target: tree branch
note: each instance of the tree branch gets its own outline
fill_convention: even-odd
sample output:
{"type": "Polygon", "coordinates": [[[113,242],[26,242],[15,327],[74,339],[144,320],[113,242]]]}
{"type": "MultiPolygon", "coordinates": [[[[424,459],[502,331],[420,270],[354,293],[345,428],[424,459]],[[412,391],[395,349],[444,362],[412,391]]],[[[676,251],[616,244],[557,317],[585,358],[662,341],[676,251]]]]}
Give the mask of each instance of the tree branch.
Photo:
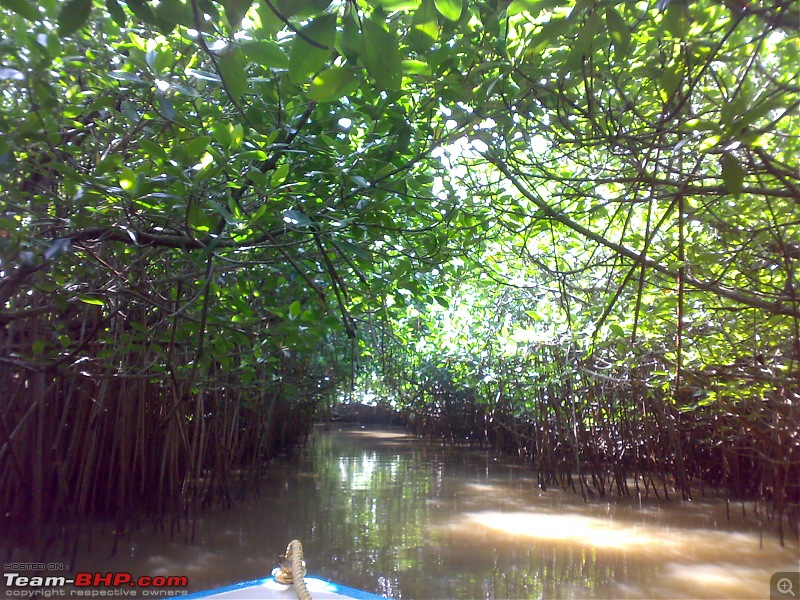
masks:
{"type": "MultiPolygon", "coordinates": [[[[515,174],[502,162],[501,157],[485,154],[485,158],[502,173],[515,187],[521,193],[547,216],[589,239],[621,255],[673,279],[678,277],[679,273],[666,267],[631,248],[607,239],[573,220],[567,215],[553,208],[539,196],[525,186],[515,174]]],[[[722,286],[716,283],[700,280],[687,273],[684,277],[684,281],[696,288],[754,308],[758,308],[770,313],[788,315],[800,319],[800,310],[788,302],[772,302],[748,293],[722,286]]]]}

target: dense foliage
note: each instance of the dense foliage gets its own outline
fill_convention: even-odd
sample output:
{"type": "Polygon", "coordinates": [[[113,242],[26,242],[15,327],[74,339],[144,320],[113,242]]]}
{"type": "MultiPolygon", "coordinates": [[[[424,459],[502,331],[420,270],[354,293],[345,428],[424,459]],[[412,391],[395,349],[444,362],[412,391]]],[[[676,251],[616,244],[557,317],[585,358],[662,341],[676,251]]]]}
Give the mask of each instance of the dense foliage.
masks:
{"type": "Polygon", "coordinates": [[[159,0],[0,0],[2,30],[0,289],[5,401],[0,421],[3,528],[42,547],[52,525],[76,514],[108,514],[124,532],[137,506],[178,530],[204,503],[228,502],[248,489],[262,464],[306,434],[314,414],[344,385],[371,389],[414,415],[419,427],[529,453],[545,486],[577,472],[582,491],[627,493],[626,478],[662,476],[688,497],[693,480],[726,486],[734,496],[768,498],[775,515],[797,514],[800,347],[798,115],[798,19],[789,0],[756,4],[688,2],[394,0],[159,0]]]}

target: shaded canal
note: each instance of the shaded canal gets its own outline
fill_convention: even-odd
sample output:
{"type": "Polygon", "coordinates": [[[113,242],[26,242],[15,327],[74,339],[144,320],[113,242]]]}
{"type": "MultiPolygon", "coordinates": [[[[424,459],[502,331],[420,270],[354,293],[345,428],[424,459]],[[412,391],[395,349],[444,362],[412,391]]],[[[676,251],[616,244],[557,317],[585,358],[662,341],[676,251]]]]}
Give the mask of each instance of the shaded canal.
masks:
{"type": "Polygon", "coordinates": [[[541,492],[531,470],[481,451],[451,448],[410,438],[400,430],[347,428],[326,431],[319,427],[304,451],[288,462],[274,465],[260,497],[239,504],[235,510],[205,512],[200,519],[194,547],[147,532],[137,532],[123,542],[119,556],[110,559],[103,544],[78,559],[79,570],[128,570],[137,575],[188,575],[192,592],[265,576],[275,565],[275,558],[293,537],[303,541],[309,573],[394,598],[767,598],[772,572],[798,569],[798,542],[790,538],[782,549],[775,534],[765,527],[761,549],[759,527],[750,503],[746,504],[747,519],[742,520],[740,505],[731,506],[731,520],[727,520],[724,501],[699,499],[690,504],[652,500],[616,500],[586,504],[579,495],[556,490],[541,492]]]}

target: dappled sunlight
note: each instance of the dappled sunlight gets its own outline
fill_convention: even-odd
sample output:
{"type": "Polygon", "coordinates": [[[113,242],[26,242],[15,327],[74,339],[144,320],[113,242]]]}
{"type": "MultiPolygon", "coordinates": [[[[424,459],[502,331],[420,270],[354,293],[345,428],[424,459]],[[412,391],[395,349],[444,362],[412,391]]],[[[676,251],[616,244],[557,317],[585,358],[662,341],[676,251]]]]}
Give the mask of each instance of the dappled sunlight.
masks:
{"type": "Polygon", "coordinates": [[[416,444],[420,444],[420,440],[410,435],[407,430],[399,427],[388,427],[376,428],[369,426],[358,426],[350,428],[339,429],[338,434],[345,438],[351,438],[355,443],[360,444],[374,448],[378,446],[386,448],[411,447],[416,444]]]}
{"type": "MultiPolygon", "coordinates": [[[[601,517],[562,510],[557,512],[546,509],[534,511],[484,511],[463,513],[446,526],[457,532],[468,534],[478,529],[490,530],[498,535],[526,539],[574,544],[578,546],[620,551],[636,551],[640,557],[653,557],[661,559],[680,559],[690,555],[699,559],[719,558],[721,548],[733,550],[737,559],[756,559],[763,554],[757,537],[746,532],[724,531],[702,528],[691,528],[664,523],[650,524],[633,513],[622,519],[615,517],[601,517]]],[[[767,547],[776,543],[771,539],[764,542],[767,547]]],[[[793,547],[790,541],[787,549],[793,547]]]]}
{"type": "MultiPolygon", "coordinates": [[[[462,513],[444,524],[440,530],[456,544],[471,546],[515,547],[559,558],[554,560],[573,569],[582,568],[590,551],[591,562],[597,566],[622,565],[629,574],[637,573],[634,586],[627,580],[610,581],[604,593],[577,593],[576,596],[644,598],[753,598],[768,595],[769,578],[774,571],[797,569],[798,546],[791,539],[784,549],[772,538],[765,539],[761,547],[757,534],[739,531],[726,531],[681,525],[680,508],[664,512],[668,516],[676,516],[676,522],[648,522],[648,515],[632,510],[624,516],[597,516],[586,513],[598,509],[597,505],[586,505],[586,512],[575,512],[565,508],[558,511],[546,506],[538,510],[487,510],[462,513]]],[[[486,492],[496,493],[490,485],[486,492]]]]}
{"type": "MultiPolygon", "coordinates": [[[[637,599],[648,599],[652,598],[669,599],[681,598],[714,600],[721,598],[740,599],[769,598],[769,581],[772,573],[780,569],[764,560],[761,567],[743,567],[741,563],[736,561],[711,563],[712,562],[686,562],[652,566],[654,575],[650,586],[629,585],[621,582],[611,585],[614,597],[637,599]]],[[[720,548],[721,553],[731,552],[731,549],[720,548]]]]}
{"type": "Polygon", "coordinates": [[[531,495],[529,489],[519,489],[504,483],[488,483],[468,482],[461,485],[459,489],[453,494],[459,509],[464,511],[489,508],[503,510],[523,510],[531,506],[531,495]]]}
{"type": "Polygon", "coordinates": [[[699,598],[718,598],[722,596],[727,598],[746,597],[755,598],[767,595],[769,577],[775,568],[746,568],[738,563],[690,563],[670,563],[665,566],[661,576],[660,590],[664,597],[674,597],[679,594],[699,598]]]}
{"type": "Polygon", "coordinates": [[[665,535],[660,530],[649,530],[644,526],[627,525],[604,519],[571,513],[561,514],[485,511],[477,513],[466,513],[455,527],[483,527],[506,535],[552,541],[571,542],[586,546],[624,550],[636,548],[646,548],[657,544],[661,550],[678,550],[683,542],[665,535]]]}
{"type": "Polygon", "coordinates": [[[412,439],[406,430],[402,429],[395,430],[375,429],[365,429],[356,429],[351,431],[351,435],[379,440],[399,440],[408,441],[412,439]]]}

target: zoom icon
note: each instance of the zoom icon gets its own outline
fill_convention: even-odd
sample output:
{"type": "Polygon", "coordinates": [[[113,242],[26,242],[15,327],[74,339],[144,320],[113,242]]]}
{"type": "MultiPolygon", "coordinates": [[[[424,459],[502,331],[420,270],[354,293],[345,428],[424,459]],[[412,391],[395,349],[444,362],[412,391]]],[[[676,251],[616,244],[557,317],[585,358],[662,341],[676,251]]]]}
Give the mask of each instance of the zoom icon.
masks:
{"type": "Polygon", "coordinates": [[[798,600],[798,594],[800,594],[800,572],[796,571],[791,571],[787,572],[778,572],[773,574],[770,581],[770,600],[789,600],[793,599],[798,600]]]}

